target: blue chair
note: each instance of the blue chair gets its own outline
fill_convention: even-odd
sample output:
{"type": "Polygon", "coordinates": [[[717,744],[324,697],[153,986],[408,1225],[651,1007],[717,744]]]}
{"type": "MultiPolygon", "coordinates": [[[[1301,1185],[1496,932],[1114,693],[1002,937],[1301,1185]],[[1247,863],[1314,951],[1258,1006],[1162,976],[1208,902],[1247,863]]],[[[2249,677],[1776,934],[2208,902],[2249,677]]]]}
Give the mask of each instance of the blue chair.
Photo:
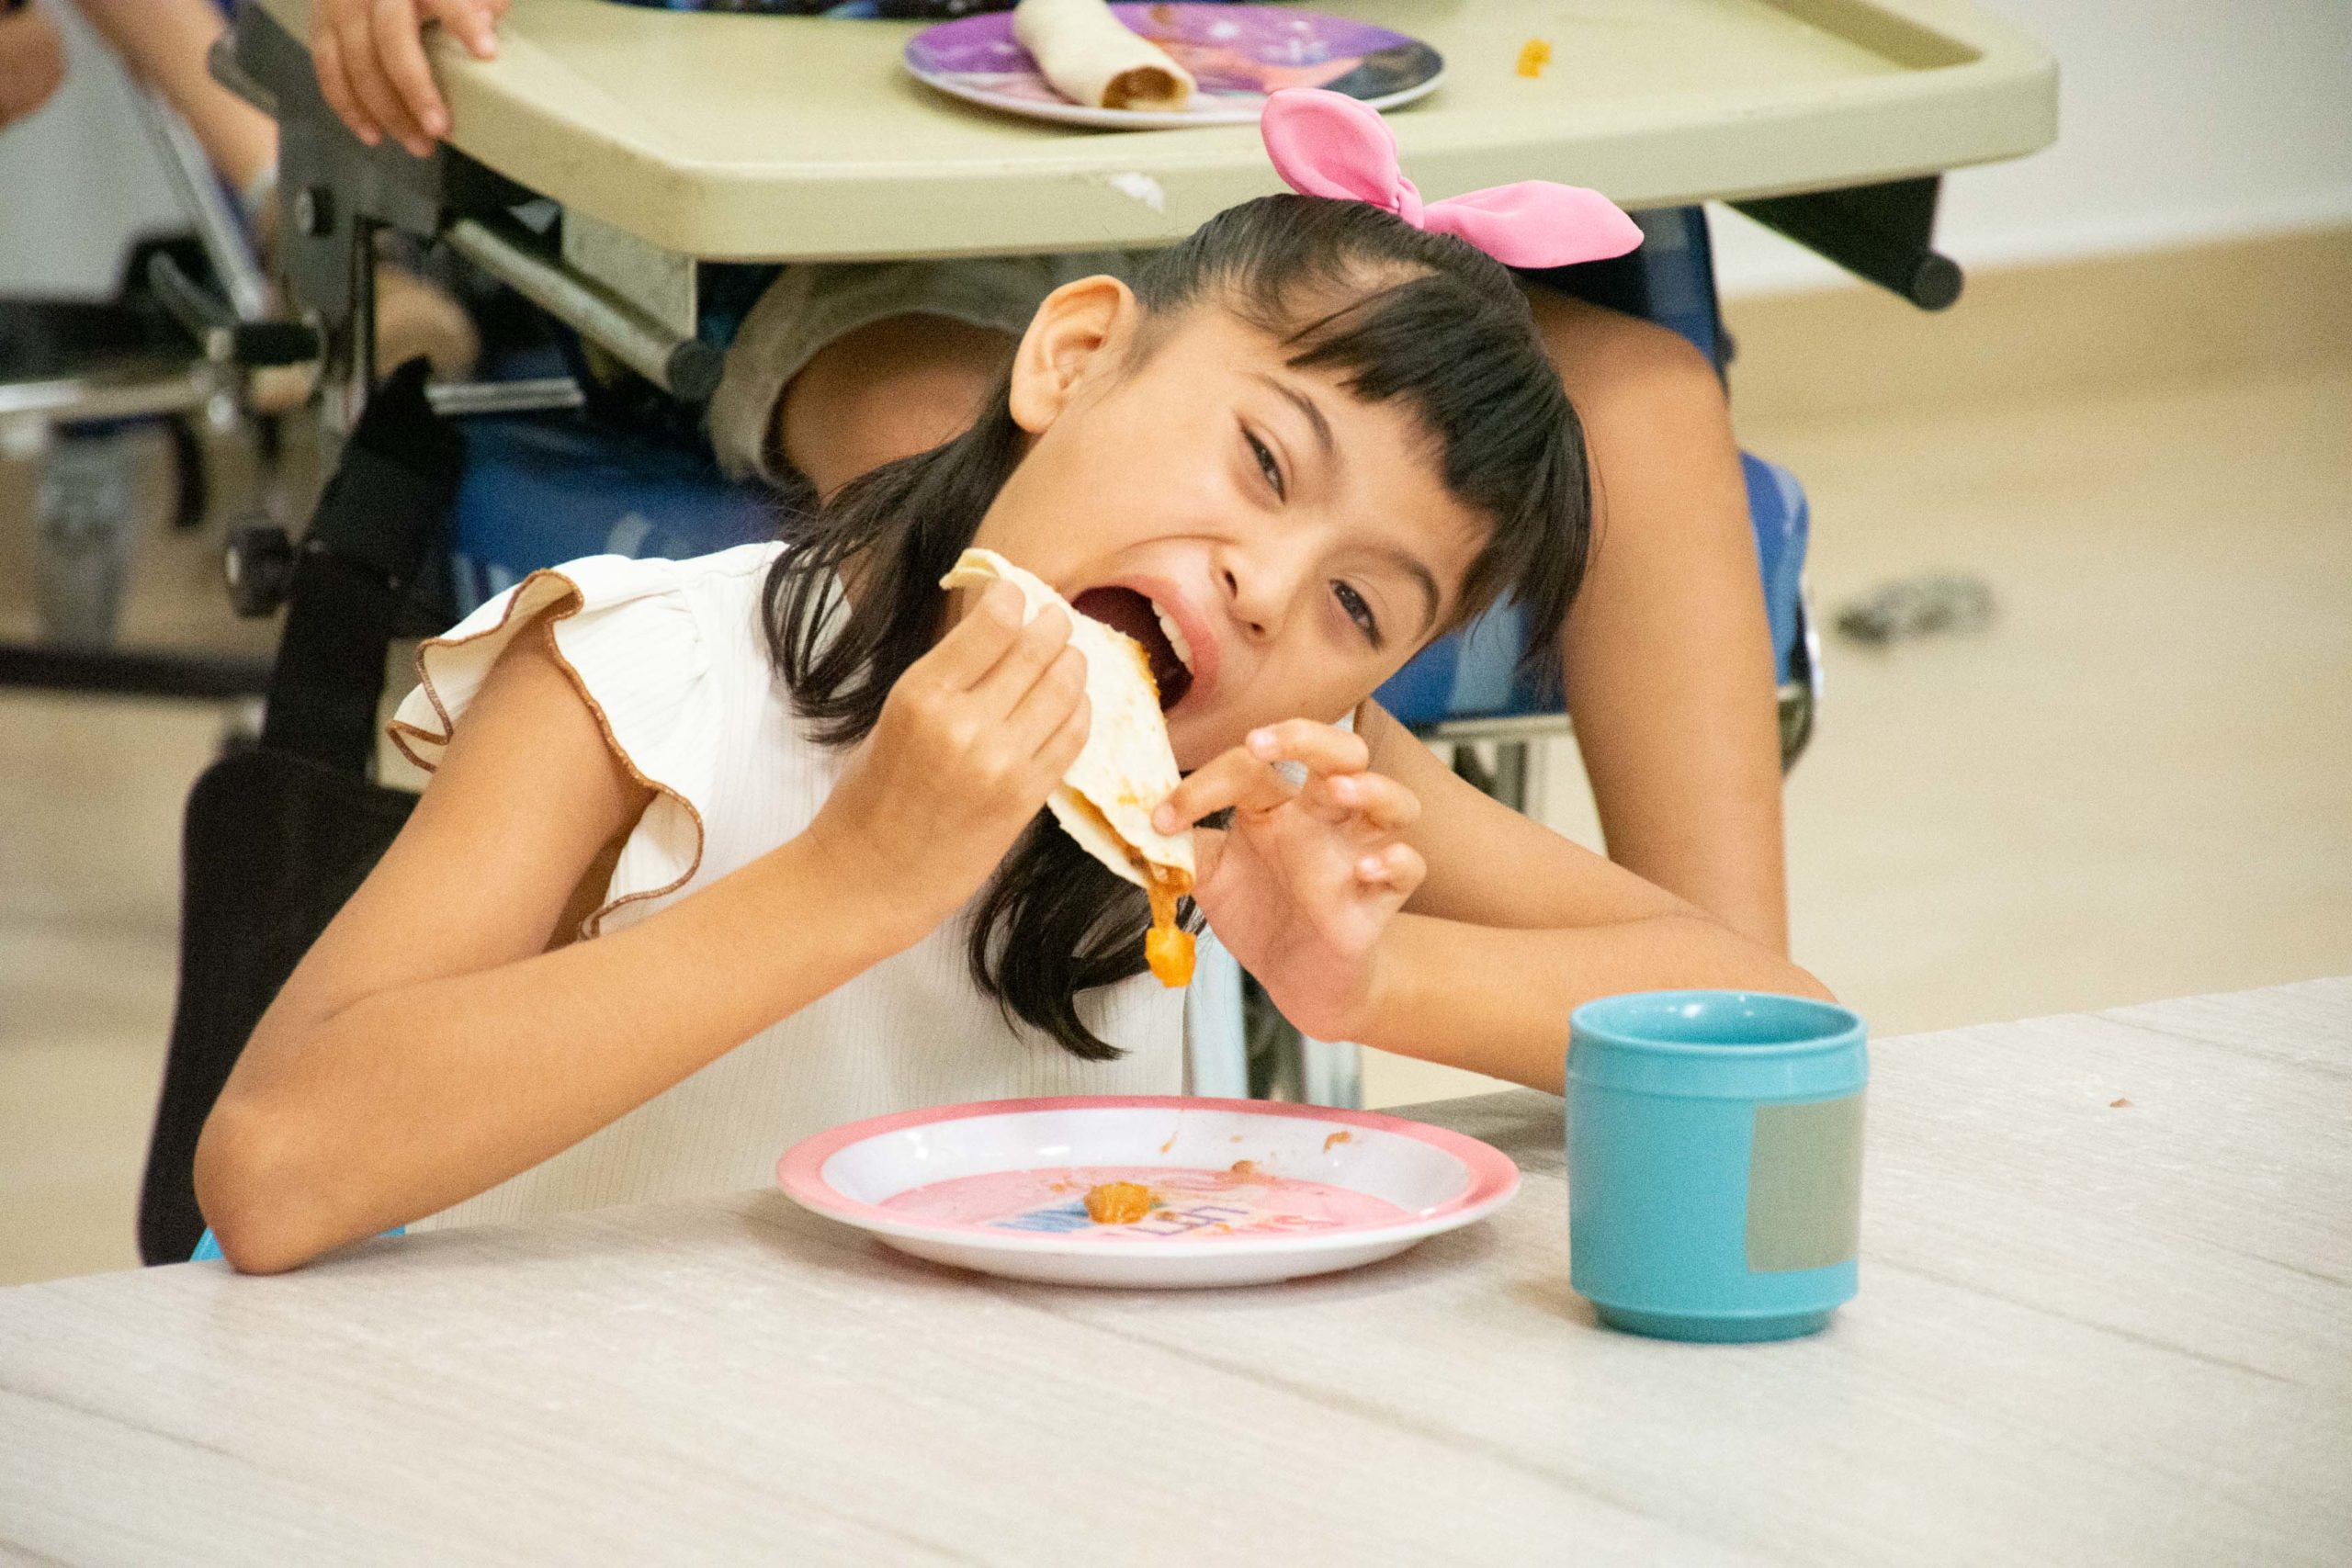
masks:
{"type": "Polygon", "coordinates": [[[531,570],[595,553],[659,558],[690,557],[769,537],[776,532],[777,512],[764,491],[728,480],[712,460],[658,439],[630,436],[571,416],[503,415],[467,420],[468,466],[458,497],[450,558],[451,586],[461,615],[512,585],[531,570]]]}

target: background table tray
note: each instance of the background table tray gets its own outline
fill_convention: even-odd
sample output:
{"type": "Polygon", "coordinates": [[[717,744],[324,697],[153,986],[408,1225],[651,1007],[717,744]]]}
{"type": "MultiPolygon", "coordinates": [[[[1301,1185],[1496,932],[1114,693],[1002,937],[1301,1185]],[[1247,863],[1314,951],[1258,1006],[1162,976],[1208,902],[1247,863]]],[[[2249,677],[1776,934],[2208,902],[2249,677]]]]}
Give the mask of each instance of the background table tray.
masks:
{"type": "MultiPolygon", "coordinates": [[[[1130,133],[1071,131],[994,114],[944,98],[909,77],[899,56],[915,25],[662,11],[598,0],[519,0],[502,25],[500,58],[481,63],[437,32],[430,44],[452,106],[458,147],[517,181],[659,245],[704,259],[841,259],[1069,250],[1162,243],[1184,234],[1218,209],[1277,187],[1249,126],[1130,133]]],[[[2055,135],[2055,62],[2031,40],[1962,0],[1318,0],[1318,6],[1425,39],[1446,56],[1449,75],[1438,94],[1394,118],[1408,169],[1432,197],[1509,179],[1548,176],[1594,186],[1633,208],[1859,184],[2022,154],[2055,135]],[[1513,73],[1521,45],[1537,36],[1553,43],[1553,64],[1535,81],[1513,73]]],[[[296,38],[308,38],[310,0],[260,0],[296,38]]]]}

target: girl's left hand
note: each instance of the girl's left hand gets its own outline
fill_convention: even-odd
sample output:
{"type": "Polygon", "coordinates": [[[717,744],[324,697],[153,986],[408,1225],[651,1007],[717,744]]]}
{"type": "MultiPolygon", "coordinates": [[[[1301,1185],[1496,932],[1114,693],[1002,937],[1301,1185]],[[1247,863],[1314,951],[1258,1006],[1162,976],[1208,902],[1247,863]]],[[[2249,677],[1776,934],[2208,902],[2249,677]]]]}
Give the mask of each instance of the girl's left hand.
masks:
{"type": "Polygon", "coordinates": [[[1351,1039],[1374,991],[1378,942],[1389,919],[1423,881],[1427,869],[1419,854],[1398,837],[1419,814],[1419,800],[1404,784],[1369,771],[1369,749],[1359,736],[1334,727],[1299,718],[1253,731],[1243,744],[1191,773],[1154,814],[1155,827],[1171,832],[1228,807],[1234,813],[1228,830],[1195,830],[1199,874],[1193,897],[1223,945],[1261,984],[1286,1019],[1312,1038],[1351,1039]],[[1277,768],[1283,761],[1305,765],[1303,785],[1277,768]]]}

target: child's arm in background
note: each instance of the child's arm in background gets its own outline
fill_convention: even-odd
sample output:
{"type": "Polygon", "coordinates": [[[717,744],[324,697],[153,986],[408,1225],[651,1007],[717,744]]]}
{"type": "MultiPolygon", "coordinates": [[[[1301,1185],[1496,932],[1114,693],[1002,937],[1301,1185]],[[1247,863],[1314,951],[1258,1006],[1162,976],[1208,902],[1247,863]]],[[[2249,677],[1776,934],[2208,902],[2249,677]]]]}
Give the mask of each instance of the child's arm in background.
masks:
{"type": "Polygon", "coordinates": [[[314,0],[311,41],[314,68],[323,98],[358,139],[373,147],[388,135],[417,158],[429,155],[434,142],[449,132],[449,115],[428,62],[421,36],[427,23],[442,22],[477,59],[489,60],[496,53],[495,24],[508,10],[511,0],[314,0]]]}
{"type": "Polygon", "coordinates": [[[1357,1031],[1340,1037],[1559,1092],[1571,1011],[1587,999],[1631,991],[1693,987],[1750,989],[1830,998],[1822,983],[1780,951],[1490,799],[1458,777],[1402,726],[1369,703],[1360,716],[1376,770],[1408,787],[1421,801],[1422,812],[1405,836],[1430,867],[1408,908],[1391,920],[1382,939],[1371,999],[1357,1031]]]}
{"type": "Polygon", "coordinates": [[[1597,547],[1563,638],[1567,703],[1611,860],[1774,951],[1787,952],[1781,773],[1774,669],[1745,484],[1722,384],[1703,355],[1670,329],[1537,288],[1529,294],[1541,331],[1582,422],[1594,475],[1597,547]]]}
{"type": "Polygon", "coordinates": [[[548,951],[577,884],[608,842],[632,827],[651,795],[623,769],[544,637],[520,634],[468,708],[418,808],[381,863],[303,960],[256,1030],[202,1134],[195,1168],[198,1199],[230,1262],[243,1271],[273,1272],[471,1196],[571,1145],[929,931],[982,883],[1041,806],[1085,739],[1083,667],[1058,614],[1021,627],[1019,594],[1012,589],[964,620],[899,682],[878,725],[807,832],[627,930],[548,951]]]}
{"type": "Polygon", "coordinates": [[[0,0],[0,129],[29,116],[45,104],[65,79],[66,59],[62,38],[52,18],[41,4],[17,7],[0,0]]]}
{"type": "Polygon", "coordinates": [[[1186,777],[1154,818],[1165,831],[1230,807],[1229,827],[1195,833],[1202,872],[1193,897],[1222,942],[1295,1026],[1318,1038],[1355,1041],[1558,1091],[1570,1011],[1586,999],[1629,991],[1689,986],[1826,994],[1816,980],[1773,950],[1479,794],[1373,703],[1360,708],[1356,734],[1302,719],[1267,727],[1186,777]],[[1283,776],[1289,762],[1306,766],[1303,784],[1283,776]]]}

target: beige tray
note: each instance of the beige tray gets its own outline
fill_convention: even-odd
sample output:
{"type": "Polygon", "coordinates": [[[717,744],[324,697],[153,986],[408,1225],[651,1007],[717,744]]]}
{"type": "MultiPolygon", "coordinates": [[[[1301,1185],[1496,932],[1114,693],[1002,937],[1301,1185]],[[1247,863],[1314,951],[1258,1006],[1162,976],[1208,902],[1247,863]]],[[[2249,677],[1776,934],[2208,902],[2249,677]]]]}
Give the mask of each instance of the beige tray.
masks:
{"type": "MultiPolygon", "coordinates": [[[[596,0],[514,0],[497,60],[480,63],[437,35],[431,49],[454,111],[456,145],[527,186],[669,250],[710,259],[815,259],[1055,251],[1167,243],[1230,203],[1277,188],[1251,127],[1090,133],[1024,121],[957,103],[912,81],[899,62],[912,24],[668,12],[596,0]]],[[[1392,116],[1410,175],[1432,197],[1516,178],[1552,177],[1596,186],[1634,209],[1864,183],[2020,155],[2055,136],[2055,62],[2029,39],[1964,0],[1317,0],[1317,7],[1424,38],[1445,55],[1448,73],[1436,95],[1392,116]],[[1513,73],[1520,49],[1532,37],[1551,41],[1554,63],[1537,81],[1513,73]]],[[[299,38],[307,38],[310,0],[261,0],[299,38]]]]}

